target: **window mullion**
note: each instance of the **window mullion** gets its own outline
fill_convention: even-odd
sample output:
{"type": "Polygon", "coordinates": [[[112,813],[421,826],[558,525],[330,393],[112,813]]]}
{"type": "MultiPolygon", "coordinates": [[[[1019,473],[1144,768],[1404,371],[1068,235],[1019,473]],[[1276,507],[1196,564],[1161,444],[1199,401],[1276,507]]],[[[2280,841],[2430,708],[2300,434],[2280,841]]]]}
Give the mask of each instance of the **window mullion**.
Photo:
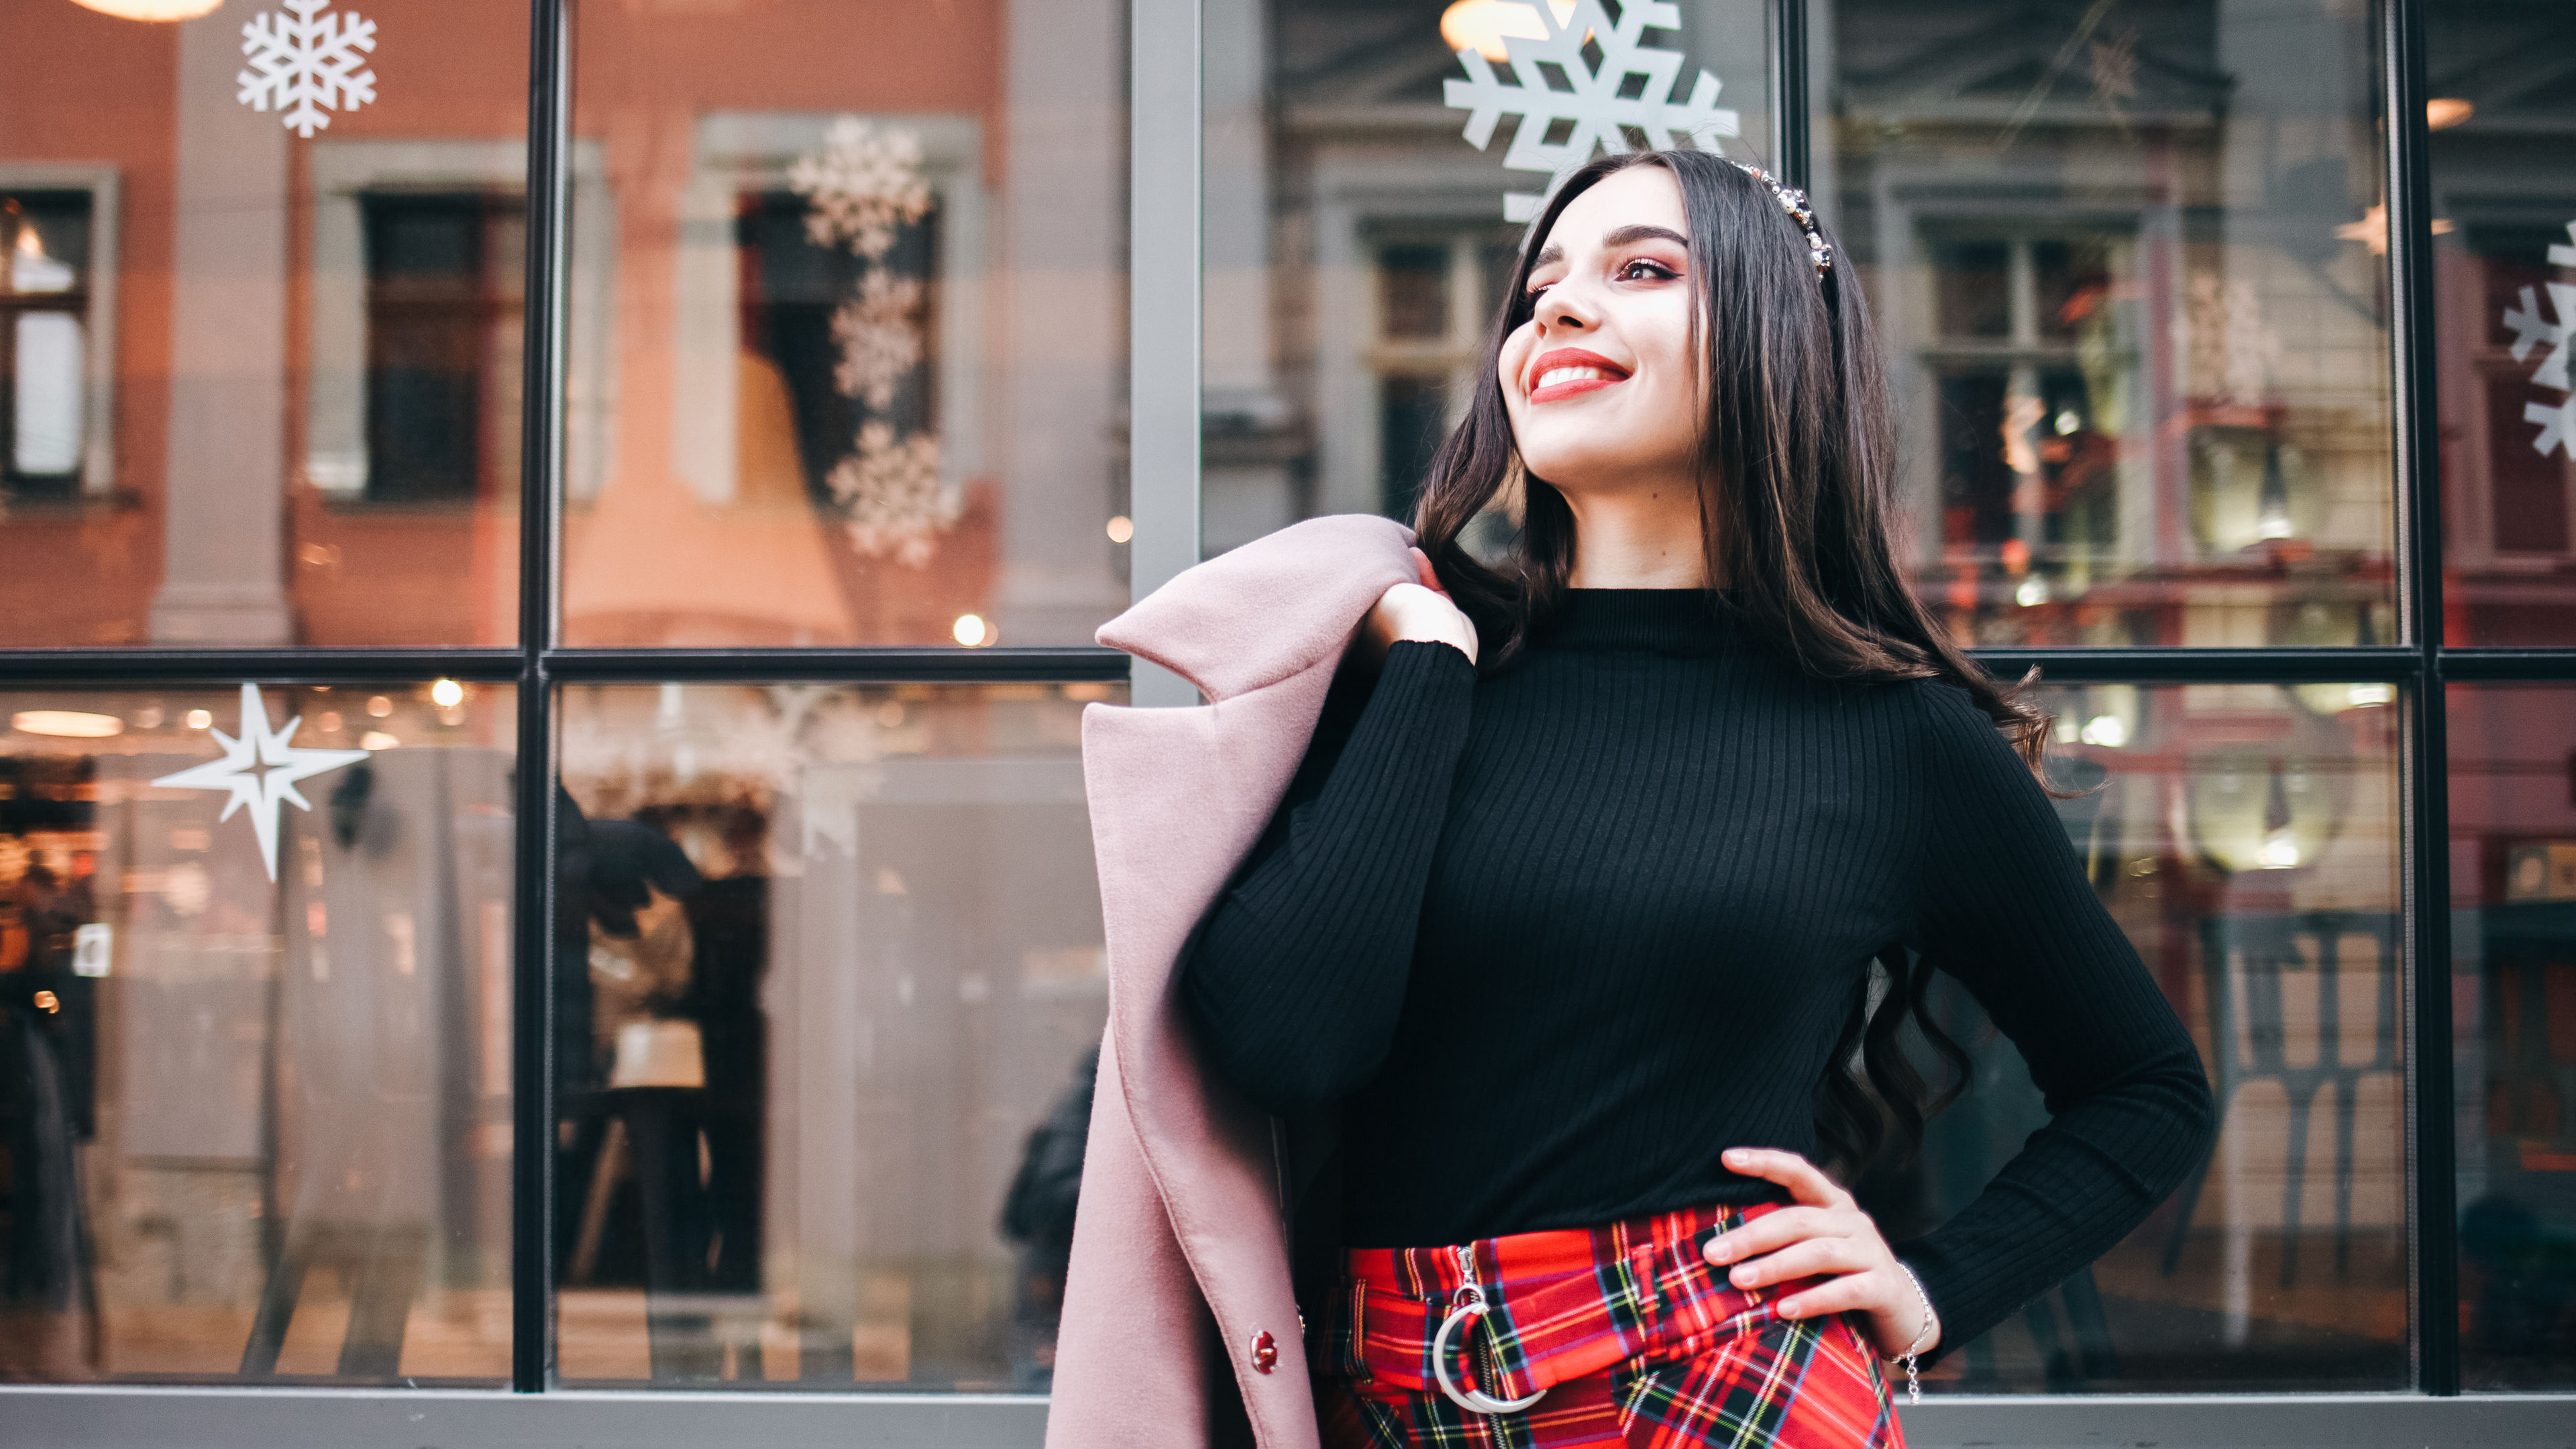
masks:
{"type": "Polygon", "coordinates": [[[569,139],[569,19],[566,0],[532,0],[531,13],[520,531],[519,639],[521,659],[517,705],[515,976],[513,1031],[512,1388],[522,1394],[546,1390],[554,1369],[553,1238],[555,1175],[553,1000],[555,809],[551,682],[547,659],[554,640],[563,441],[564,321],[568,311],[569,139]]]}
{"type": "MultiPolygon", "coordinates": [[[[1132,595],[1139,598],[1198,561],[1200,547],[1202,238],[1201,0],[1134,0],[1130,8],[1129,479],[1133,541],[1130,556],[1132,595]]],[[[1193,704],[1197,695],[1176,675],[1142,662],[1135,667],[1133,702],[1142,705],[1193,704]]]]}
{"type": "Polygon", "coordinates": [[[2414,965],[2407,1080],[2409,1164],[2413,1193],[2412,1267],[2415,1376],[2419,1389],[2439,1396],[2459,1393],[2456,1168],[2452,1043],[2448,775],[2443,658],[2439,437],[2433,421],[2437,407],[2426,80],[2421,0],[2384,0],[2382,13],[2387,145],[2385,152],[2391,328],[2393,445],[2401,535],[2399,561],[2410,639],[2423,656],[2406,759],[2410,807],[2405,891],[2414,965]]]}

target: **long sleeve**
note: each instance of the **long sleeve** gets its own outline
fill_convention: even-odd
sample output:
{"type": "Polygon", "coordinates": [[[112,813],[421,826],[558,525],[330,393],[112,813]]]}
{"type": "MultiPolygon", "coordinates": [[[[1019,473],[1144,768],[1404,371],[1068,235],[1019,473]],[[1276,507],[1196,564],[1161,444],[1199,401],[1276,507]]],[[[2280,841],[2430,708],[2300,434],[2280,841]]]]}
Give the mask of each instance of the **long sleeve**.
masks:
{"type": "Polygon", "coordinates": [[[1954,687],[1920,687],[1928,719],[1918,945],[1969,989],[2024,1056],[2052,1118],[1965,1209],[1931,1234],[1896,1249],[1918,1272],[1943,1321],[1943,1350],[1966,1343],[2124,1238],[2178,1185],[2207,1152],[2216,1125],[2212,1096],[2191,1038],[2086,878],[2043,791],[1979,710],[1954,687]]]}
{"type": "Polygon", "coordinates": [[[1476,673],[1464,654],[1446,643],[1398,642],[1360,708],[1352,685],[1338,683],[1317,735],[1275,819],[1205,923],[1182,969],[1181,998],[1217,1071],[1257,1103],[1284,1114],[1326,1104],[1347,1094],[1377,1068],[1387,1051],[1403,1001],[1424,892],[1468,726],[1476,673]]]}

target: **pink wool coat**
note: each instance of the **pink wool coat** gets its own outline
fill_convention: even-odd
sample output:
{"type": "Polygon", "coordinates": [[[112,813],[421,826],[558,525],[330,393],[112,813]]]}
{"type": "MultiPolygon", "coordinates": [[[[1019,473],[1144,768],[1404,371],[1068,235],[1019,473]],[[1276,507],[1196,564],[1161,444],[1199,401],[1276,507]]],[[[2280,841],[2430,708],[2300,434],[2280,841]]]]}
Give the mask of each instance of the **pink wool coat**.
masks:
{"type": "Polygon", "coordinates": [[[1185,943],[1273,815],[1309,742],[1334,672],[1357,626],[1387,587],[1415,578],[1408,530],[1381,517],[1336,516],[1304,522],[1189,569],[1098,631],[1101,642],[1170,668],[1196,685],[1208,702],[1186,710],[1089,706],[1083,728],[1085,772],[1106,929],[1110,1005],[1061,1322],[1047,1440],[1050,1449],[1201,1449],[1247,1419],[1260,1449],[1315,1449],[1319,1441],[1291,1276],[1284,1208],[1284,1138],[1271,1119],[1206,1072],[1174,1000],[1175,968],[1185,943]]]}

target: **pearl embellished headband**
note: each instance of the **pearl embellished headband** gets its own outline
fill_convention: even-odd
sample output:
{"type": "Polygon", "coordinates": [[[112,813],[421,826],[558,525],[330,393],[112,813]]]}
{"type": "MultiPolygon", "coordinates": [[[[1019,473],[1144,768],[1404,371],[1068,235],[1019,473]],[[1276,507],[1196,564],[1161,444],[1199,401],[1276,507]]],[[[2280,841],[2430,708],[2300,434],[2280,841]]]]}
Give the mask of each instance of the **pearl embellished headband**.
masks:
{"type": "Polygon", "coordinates": [[[1744,172],[1767,187],[1788,215],[1798,224],[1805,235],[1811,260],[1821,281],[1832,260],[1832,248],[1821,236],[1812,206],[1803,190],[1786,186],[1760,168],[1741,162],[1733,162],[1744,172]]]}

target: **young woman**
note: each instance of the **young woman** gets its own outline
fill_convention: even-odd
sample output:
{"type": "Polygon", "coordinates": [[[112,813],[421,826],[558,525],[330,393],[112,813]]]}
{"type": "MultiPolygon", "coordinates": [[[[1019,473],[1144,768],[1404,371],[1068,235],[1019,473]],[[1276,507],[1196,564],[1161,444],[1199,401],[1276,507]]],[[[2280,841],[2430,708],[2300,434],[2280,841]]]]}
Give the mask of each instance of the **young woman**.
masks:
{"type": "Polygon", "coordinates": [[[2207,1150],[2213,1104],[2192,1042],[2085,880],[2036,775],[2047,721],[1963,654],[1908,591],[1895,554],[1894,437],[1879,356],[1854,277],[1797,192],[1712,154],[1673,152],[1604,158],[1568,179],[1534,230],[1467,418],[1439,452],[1417,511],[1421,577],[1377,598],[1278,813],[1206,917],[1182,964],[1178,999],[1215,1074],[1281,1117],[1338,1117],[1342,1191],[1332,1283],[1300,1294],[1326,1445],[1845,1445],[1901,1443],[1877,1360],[1920,1358],[1972,1338],[2127,1235],[2207,1150]],[[1920,1241],[1891,1245],[1820,1161],[1856,1169],[1886,1135],[1918,1134],[1931,1094],[1895,1042],[1935,966],[1961,980],[2026,1057],[2054,1118],[1964,1211],[1920,1241]],[[1490,567],[1460,545],[1470,519],[1516,486],[1524,522],[1512,556],[1490,567]]]}

